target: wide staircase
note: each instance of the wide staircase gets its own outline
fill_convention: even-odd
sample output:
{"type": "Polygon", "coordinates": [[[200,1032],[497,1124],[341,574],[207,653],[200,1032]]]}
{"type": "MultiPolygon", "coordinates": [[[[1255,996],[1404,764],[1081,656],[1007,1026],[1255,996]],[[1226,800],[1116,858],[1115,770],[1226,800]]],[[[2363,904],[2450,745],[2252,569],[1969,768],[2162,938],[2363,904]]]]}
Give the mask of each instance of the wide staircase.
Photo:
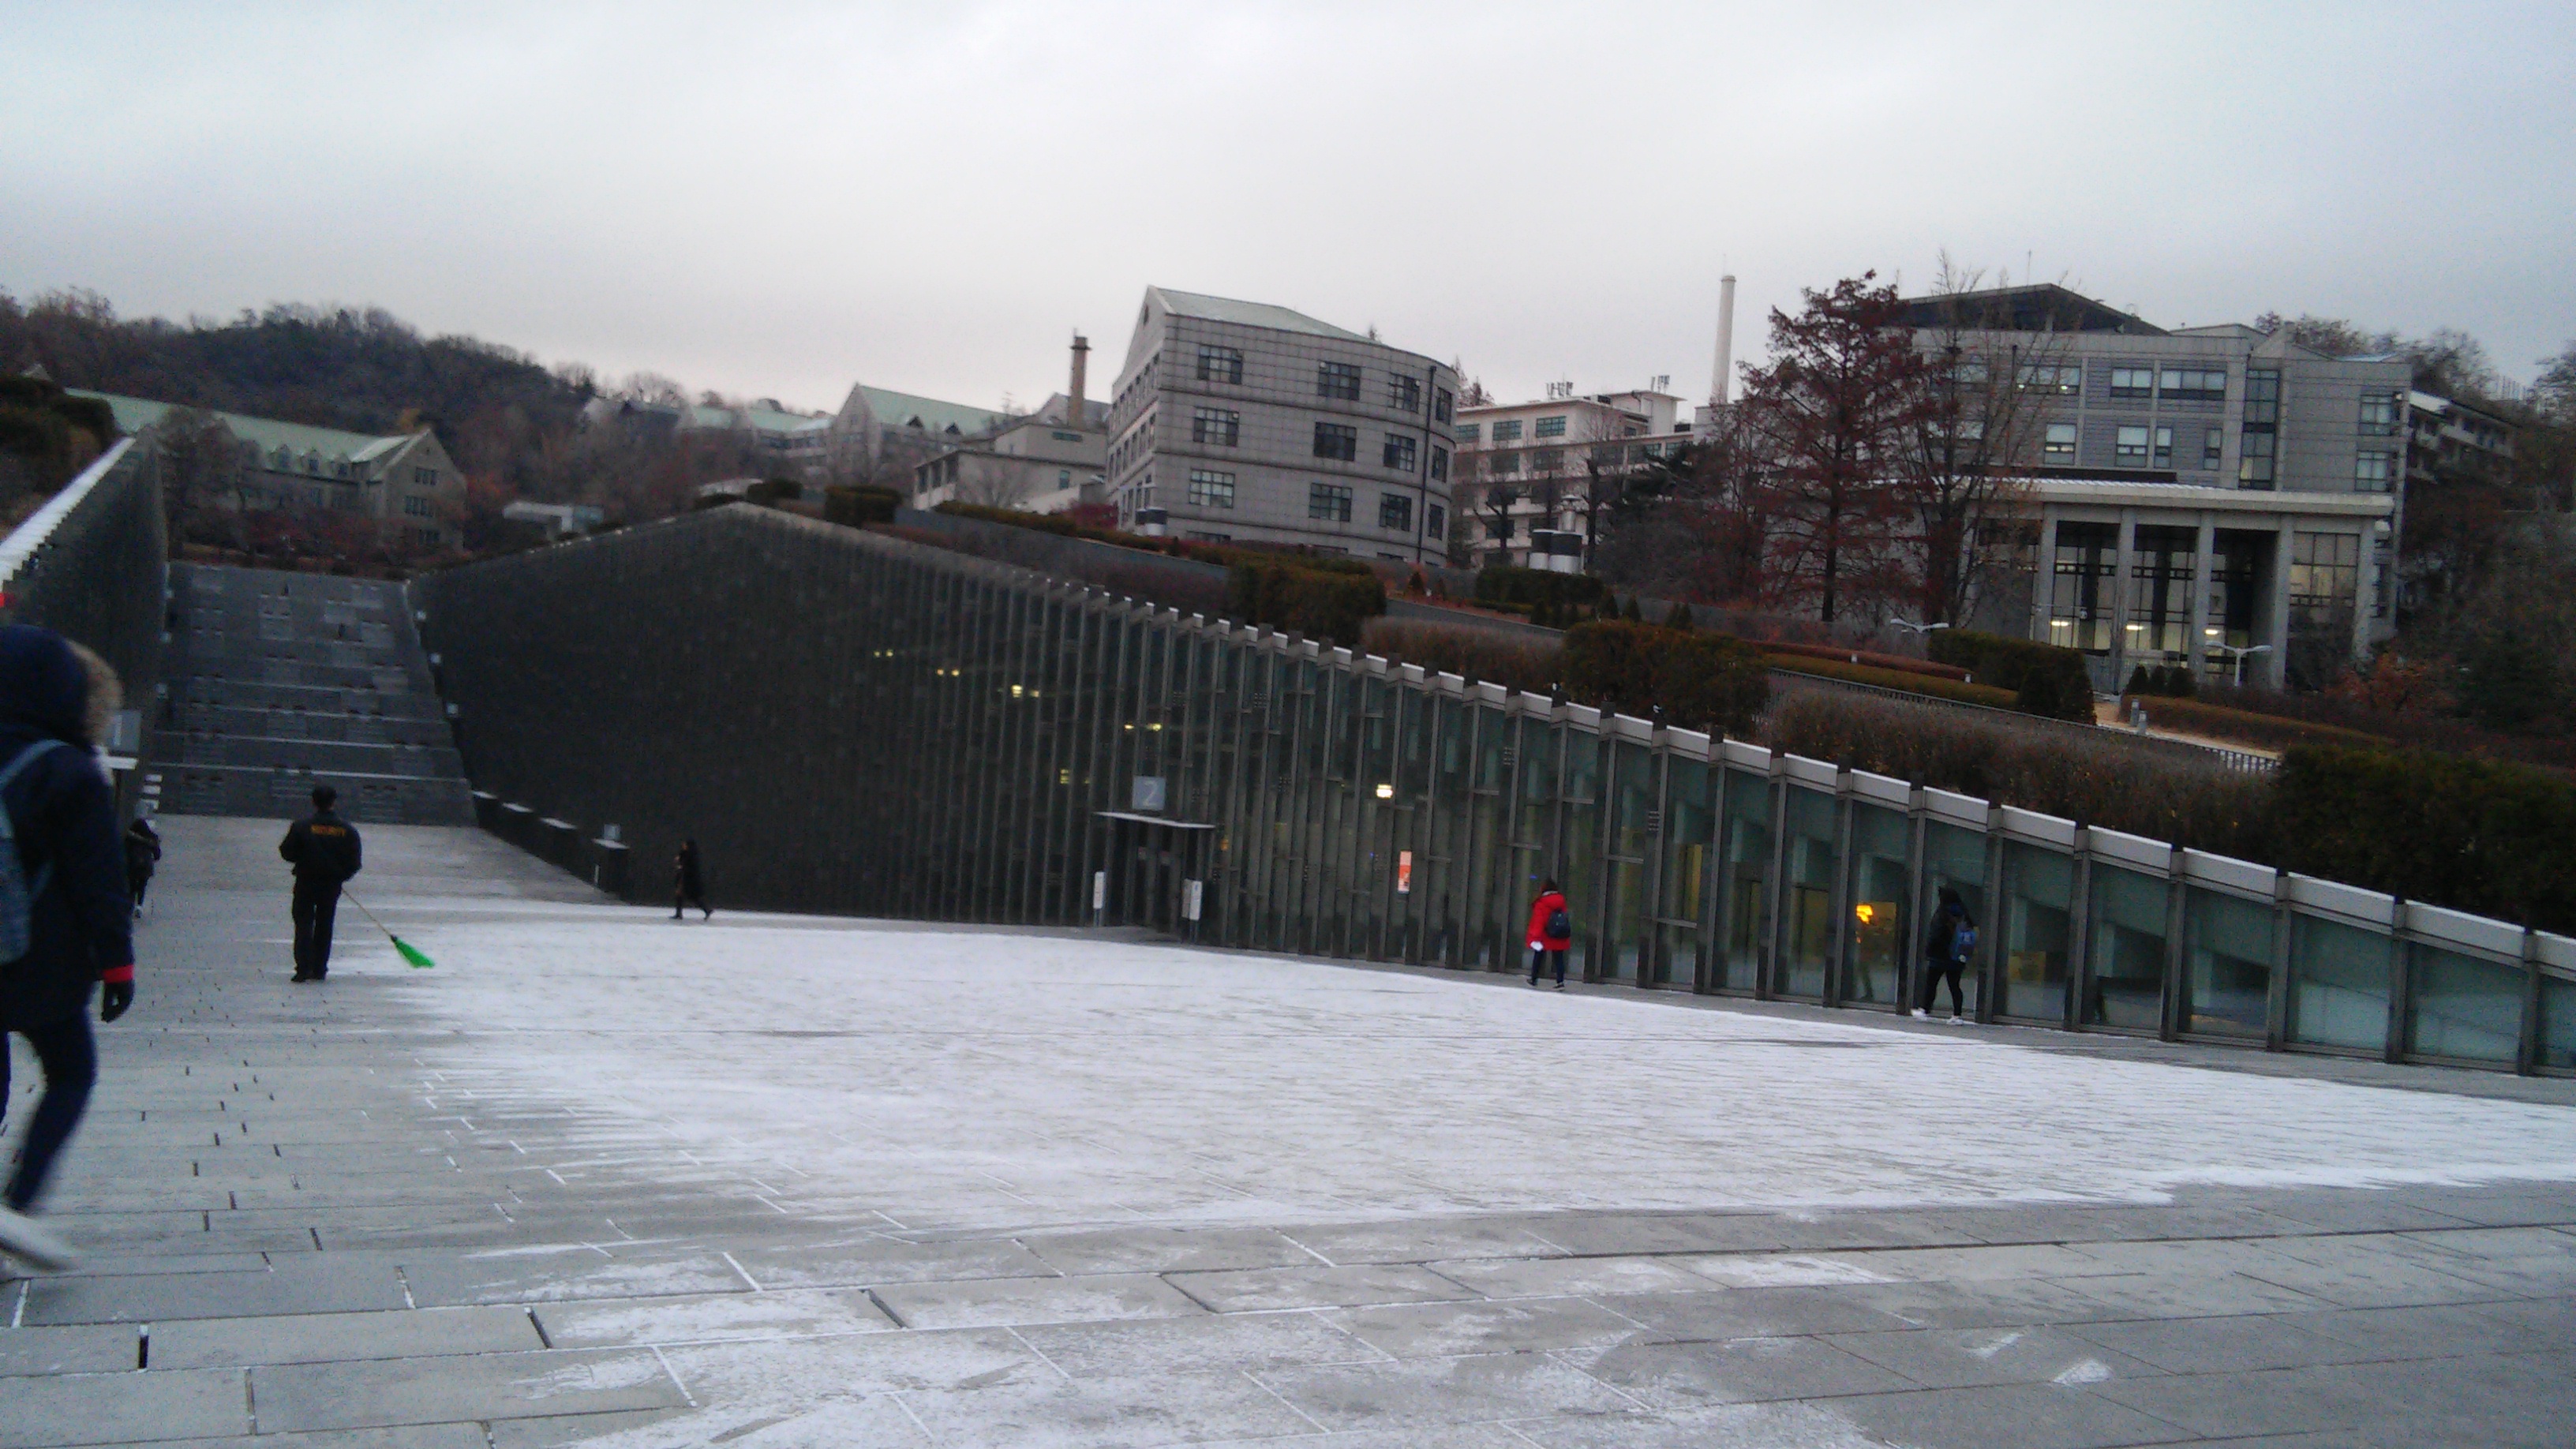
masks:
{"type": "Polygon", "coordinates": [[[471,825],[471,804],[459,759],[399,583],[212,565],[184,564],[171,566],[171,614],[154,748],[146,773],[167,813],[287,818],[307,812],[315,784],[335,786],[343,813],[360,822],[471,825]]]}

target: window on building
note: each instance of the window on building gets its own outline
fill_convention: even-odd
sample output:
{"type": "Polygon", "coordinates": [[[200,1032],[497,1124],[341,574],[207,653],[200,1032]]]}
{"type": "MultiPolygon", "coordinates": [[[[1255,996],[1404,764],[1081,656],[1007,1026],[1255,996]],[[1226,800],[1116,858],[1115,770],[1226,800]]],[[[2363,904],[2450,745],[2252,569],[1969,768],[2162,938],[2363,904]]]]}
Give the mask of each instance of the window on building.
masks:
{"type": "Polygon", "coordinates": [[[1421,380],[1408,375],[1397,374],[1389,378],[1389,407],[1395,410],[1407,413],[1418,413],[1421,407],[1421,380]]]}
{"type": "Polygon", "coordinates": [[[2359,424],[2362,432],[2372,434],[2386,434],[2395,431],[2398,416],[2397,401],[2394,395],[2383,393],[2364,393],[2359,400],[2359,424]]]}
{"type": "Polygon", "coordinates": [[[1355,426],[1318,422],[1315,427],[1314,444],[1314,456],[1348,462],[1355,460],[1358,431],[1355,426]]]}
{"type": "Polygon", "coordinates": [[[1566,435],[1567,415],[1541,416],[1534,421],[1533,436],[1537,438],[1561,438],[1566,435]]]}
{"type": "Polygon", "coordinates": [[[428,497],[419,495],[406,495],[403,499],[403,510],[406,515],[421,517],[433,516],[432,500],[428,497]]]}
{"type": "Polygon", "coordinates": [[[1309,518],[1331,522],[1347,523],[1351,521],[1353,491],[1350,486],[1315,482],[1310,484],[1309,499],[1309,518]]]}
{"type": "Polygon", "coordinates": [[[2174,465],[2174,429],[2169,426],[2157,426],[2154,431],[2153,455],[2152,466],[2161,469],[2171,469],[2174,465]]]}
{"type": "Polygon", "coordinates": [[[1560,471],[1563,466],[1563,450],[1557,448],[1533,449],[1530,454],[1530,467],[1532,472],[1538,474],[1550,474],[1560,471]]]}
{"type": "Polygon", "coordinates": [[[2049,464],[2072,465],[2076,455],[2076,426],[2072,423],[2051,423],[2046,425],[2043,443],[2043,460],[2049,464]]]}
{"type": "Polygon", "coordinates": [[[1520,440],[1523,436],[1522,421],[1518,419],[1505,419],[1495,421],[1492,427],[1492,440],[1497,443],[1520,440]]]}
{"type": "Polygon", "coordinates": [[[1188,502],[1195,507],[1232,509],[1235,505],[1236,482],[1234,473],[1193,468],[1188,474],[1187,487],[1188,502]]]}
{"type": "Polygon", "coordinates": [[[1200,407],[1193,410],[1192,442],[1227,447],[1238,446],[1240,433],[1240,414],[1233,410],[1200,407]]]}
{"type": "Polygon", "coordinates": [[[2275,451],[2280,399],[2280,370],[2248,368],[2241,426],[2239,485],[2248,488],[2270,488],[2275,482],[2275,451]]]}
{"type": "Polygon", "coordinates": [[[1355,401],[1360,397],[1361,370],[1357,365],[1327,361],[1319,364],[1318,383],[1318,395],[1327,398],[1355,401]]]}
{"type": "Polygon", "coordinates": [[[1066,491],[1072,487],[1072,476],[1069,469],[1059,469],[1056,487],[1058,491],[1066,491]]]}
{"type": "Polygon", "coordinates": [[[1481,442],[1481,423],[1464,423],[1457,426],[1455,435],[1458,442],[1466,444],[1481,442]]]}
{"type": "Polygon", "coordinates": [[[291,455],[288,449],[281,446],[275,450],[271,458],[271,463],[274,470],[279,471],[285,471],[290,469],[292,465],[291,455]]]}
{"type": "Polygon", "coordinates": [[[1383,529],[1406,532],[1411,532],[1413,499],[1410,495],[1390,492],[1381,494],[1378,524],[1383,529]]]}
{"type": "Polygon", "coordinates": [[[1197,380],[1239,385],[1243,380],[1243,355],[1238,349],[1203,344],[1198,350],[1197,371],[1197,380]]]}
{"type": "Polygon", "coordinates": [[[2225,399],[2227,372],[2223,369],[2168,368],[2162,369],[2159,381],[2159,390],[2163,398],[2170,401],[2190,401],[2221,402],[2225,399]]]}
{"type": "Polygon", "coordinates": [[[2148,466],[2149,448],[2149,428],[2142,426],[2119,426],[2116,432],[2114,461],[2116,466],[2142,468],[2148,466]]]}
{"type": "Polygon", "coordinates": [[[1450,389],[1440,388],[1434,392],[1434,421],[1441,424],[1448,424],[1452,420],[1454,409],[1454,394],[1450,389]]]}
{"type": "Polygon", "coordinates": [[[1417,440],[1409,435],[1389,434],[1384,437],[1382,452],[1382,466],[1409,472],[1414,471],[1417,459],[1417,440]]]}
{"type": "Polygon", "coordinates": [[[1488,455],[1488,469],[1495,476],[1517,475],[1521,470],[1521,455],[1515,451],[1488,455]]]}
{"type": "Polygon", "coordinates": [[[2074,396],[2080,391],[2082,376],[2081,364],[2024,364],[2017,371],[2017,385],[2023,390],[2074,396]]]}
{"type": "Polygon", "coordinates": [[[1445,541],[1447,536],[1446,527],[1446,512],[1441,504],[1431,503],[1426,505],[1426,533],[1429,538],[1445,541]]]}
{"type": "Polygon", "coordinates": [[[2114,398],[2147,398],[2152,395],[2154,383],[2154,369],[2146,367],[2113,367],[2110,374],[2109,395],[2114,398]]]}
{"type": "Polygon", "coordinates": [[[318,453],[308,452],[303,456],[302,463],[303,470],[306,474],[318,476],[320,471],[318,453]]]}
{"type": "Polygon", "coordinates": [[[2356,491],[2383,493],[2390,491],[2395,471],[2395,455],[2387,451],[2366,449],[2357,454],[2355,477],[2356,491]]]}
{"type": "Polygon", "coordinates": [[[1427,475],[1433,482],[1446,481],[1449,476],[1450,455],[1447,449],[1434,445],[1430,452],[1430,467],[1427,475]]]}
{"type": "Polygon", "coordinates": [[[412,543],[417,546],[434,548],[440,544],[442,535],[437,528],[410,527],[405,530],[412,543]]]}
{"type": "Polygon", "coordinates": [[[2201,467],[2215,470],[2221,466],[2223,459],[2223,429],[2210,428],[2205,431],[2201,467]]]}
{"type": "Polygon", "coordinates": [[[2292,564],[2289,574],[2289,601],[2295,622],[2315,626],[2336,624],[2338,614],[2347,619],[2357,599],[2359,536],[2354,534],[2301,532],[2294,535],[2292,564]]]}

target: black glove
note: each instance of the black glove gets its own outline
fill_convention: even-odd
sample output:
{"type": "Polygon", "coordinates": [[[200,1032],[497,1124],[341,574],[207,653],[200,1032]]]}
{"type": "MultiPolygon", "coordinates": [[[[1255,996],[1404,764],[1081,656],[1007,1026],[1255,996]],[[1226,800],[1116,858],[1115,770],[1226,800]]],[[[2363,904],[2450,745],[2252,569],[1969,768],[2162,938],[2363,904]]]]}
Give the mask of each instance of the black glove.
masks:
{"type": "Polygon", "coordinates": [[[103,983],[100,1010],[100,1020],[104,1023],[114,1022],[130,1008],[135,996],[135,987],[131,981],[103,983]]]}

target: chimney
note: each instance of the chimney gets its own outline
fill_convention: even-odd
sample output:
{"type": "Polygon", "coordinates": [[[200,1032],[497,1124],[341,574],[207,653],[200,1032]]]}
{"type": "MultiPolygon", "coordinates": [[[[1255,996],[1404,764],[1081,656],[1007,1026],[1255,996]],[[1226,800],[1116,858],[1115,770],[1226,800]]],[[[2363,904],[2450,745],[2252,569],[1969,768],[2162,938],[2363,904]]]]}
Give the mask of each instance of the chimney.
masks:
{"type": "Polygon", "coordinates": [[[1086,338],[1076,331],[1072,341],[1067,425],[1077,431],[1087,427],[1086,406],[1086,375],[1089,346],[1086,338]]]}
{"type": "Polygon", "coordinates": [[[1722,277],[1715,366],[1711,399],[1713,411],[1728,406],[1731,394],[1731,354],[1736,278],[1730,274],[1722,277]]]}

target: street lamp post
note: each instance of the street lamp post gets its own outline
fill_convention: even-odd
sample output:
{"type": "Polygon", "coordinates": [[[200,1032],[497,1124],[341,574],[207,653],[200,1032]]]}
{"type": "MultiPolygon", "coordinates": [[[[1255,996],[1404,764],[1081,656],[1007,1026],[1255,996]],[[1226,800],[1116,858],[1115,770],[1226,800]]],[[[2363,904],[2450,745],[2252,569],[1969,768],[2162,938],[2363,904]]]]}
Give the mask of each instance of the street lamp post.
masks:
{"type": "Polygon", "coordinates": [[[2248,655],[2270,653],[2272,647],[2268,645],[2236,646],[2218,644],[2210,646],[2230,656],[2232,660],[2232,685],[2242,687],[2242,663],[2248,655]]]}

